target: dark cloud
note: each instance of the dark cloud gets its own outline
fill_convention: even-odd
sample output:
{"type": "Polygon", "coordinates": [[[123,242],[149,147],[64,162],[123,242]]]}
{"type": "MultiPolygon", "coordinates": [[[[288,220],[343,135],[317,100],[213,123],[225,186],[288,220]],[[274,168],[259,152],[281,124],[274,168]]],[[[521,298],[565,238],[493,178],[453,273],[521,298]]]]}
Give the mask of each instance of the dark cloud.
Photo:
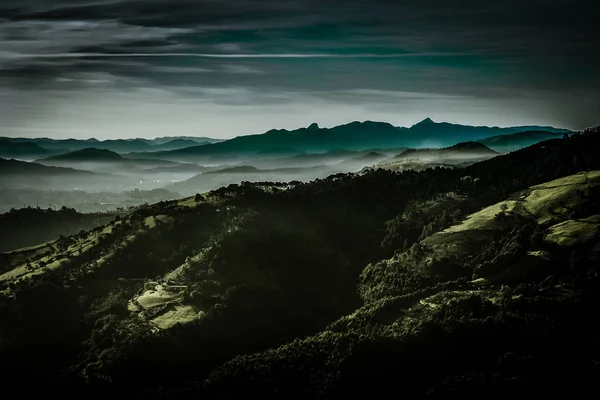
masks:
{"type": "MultiPolygon", "coordinates": [[[[272,92],[301,93],[340,103],[356,103],[357,93],[362,93],[362,100],[377,104],[384,98],[406,104],[412,92],[422,103],[427,96],[471,98],[485,104],[491,100],[531,99],[532,103],[546,105],[554,117],[558,114],[568,127],[578,128],[595,122],[599,111],[597,66],[600,61],[597,45],[600,41],[592,11],[593,2],[588,0],[478,1],[304,0],[2,0],[0,7],[0,90],[13,94],[15,89],[33,92],[59,91],[69,97],[69,91],[85,91],[90,86],[119,82],[111,90],[130,88],[167,90],[187,96],[191,89],[237,88],[237,93],[272,92]],[[384,92],[397,92],[391,97],[381,97],[384,92]]],[[[241,106],[246,101],[255,106],[251,95],[226,99],[228,92],[215,98],[215,103],[241,106]]],[[[211,91],[196,90],[198,96],[209,96],[211,91]]],[[[284,104],[294,100],[287,98],[274,100],[284,104]]],[[[3,117],[17,119],[26,117],[19,114],[3,117]]],[[[261,101],[271,102],[272,98],[264,95],[261,101]]]]}

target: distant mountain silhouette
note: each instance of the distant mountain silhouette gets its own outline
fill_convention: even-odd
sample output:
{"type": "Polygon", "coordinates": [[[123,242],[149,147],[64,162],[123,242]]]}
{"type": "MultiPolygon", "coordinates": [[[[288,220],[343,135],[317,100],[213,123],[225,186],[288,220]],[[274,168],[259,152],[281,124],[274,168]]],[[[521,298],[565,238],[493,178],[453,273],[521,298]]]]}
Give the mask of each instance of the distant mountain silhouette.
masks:
{"type": "Polygon", "coordinates": [[[378,166],[385,169],[396,170],[410,169],[419,170],[440,166],[447,167],[466,165],[485,160],[500,154],[495,151],[478,142],[464,142],[449,147],[443,148],[408,149],[393,157],[382,162],[378,166]]]}
{"type": "MultiPolygon", "coordinates": [[[[194,160],[199,161],[221,159],[228,157],[248,156],[268,153],[273,156],[282,155],[275,151],[267,151],[267,149],[296,149],[300,152],[311,153],[326,152],[333,148],[342,148],[352,151],[358,151],[375,148],[412,147],[440,147],[449,146],[459,142],[472,141],[494,136],[530,130],[531,127],[515,127],[507,128],[472,126],[435,122],[429,117],[409,128],[397,127],[387,123],[368,121],[351,123],[331,128],[321,128],[316,124],[312,124],[307,128],[301,128],[296,130],[274,129],[261,134],[236,137],[227,141],[165,152],[154,152],[152,157],[174,160],[194,160]]],[[[569,132],[568,130],[539,126],[538,130],[559,133],[569,132]]],[[[150,155],[136,154],[136,157],[146,157],[150,155]]]]}
{"type": "Polygon", "coordinates": [[[452,146],[444,148],[420,149],[408,149],[392,158],[393,160],[408,159],[440,158],[468,156],[476,155],[478,157],[491,157],[497,155],[497,152],[478,142],[463,142],[452,146]]]}
{"type": "Polygon", "coordinates": [[[430,118],[427,118],[422,121],[414,125],[409,129],[412,135],[423,138],[423,143],[436,142],[436,146],[447,146],[459,142],[480,140],[492,136],[528,131],[533,129],[556,133],[564,133],[569,131],[565,129],[559,129],[551,127],[538,127],[522,126],[503,128],[497,127],[475,126],[448,123],[444,122],[439,123],[435,122],[430,118]]]}
{"type": "MultiPolygon", "coordinates": [[[[40,138],[9,138],[5,137],[0,140],[15,144],[30,144],[39,146],[47,151],[43,153],[40,152],[33,155],[38,157],[45,154],[54,153],[65,153],[92,147],[99,149],[104,149],[119,153],[165,151],[178,149],[187,147],[219,142],[223,140],[204,137],[164,137],[153,139],[119,139],[99,140],[94,138],[86,139],[62,139],[40,138]]],[[[4,155],[10,157],[15,157],[20,154],[14,153],[5,153],[4,155]]],[[[0,144],[0,148],[4,145],[0,144]]]]}
{"type": "Polygon", "coordinates": [[[115,162],[122,161],[123,157],[117,153],[109,150],[96,148],[86,148],[84,149],[45,158],[37,161],[49,162],[52,161],[83,161],[106,162],[115,162]]]}
{"type": "Polygon", "coordinates": [[[50,154],[51,151],[35,143],[30,142],[18,143],[11,142],[10,140],[4,139],[0,139],[0,157],[5,157],[30,158],[34,158],[50,154]]]}
{"type": "MultiPolygon", "coordinates": [[[[91,148],[108,150],[120,154],[132,153],[127,157],[144,158],[159,158],[165,160],[219,163],[238,157],[258,156],[273,157],[293,156],[298,154],[327,152],[335,148],[342,148],[348,151],[361,151],[377,148],[383,149],[409,147],[444,147],[460,142],[481,140],[500,135],[507,135],[529,131],[546,132],[550,134],[568,134],[568,130],[549,127],[526,126],[505,128],[454,124],[444,122],[438,123],[429,118],[425,119],[409,128],[394,126],[388,123],[369,121],[361,122],[357,121],[330,128],[322,128],[315,122],[306,127],[294,130],[273,129],[261,134],[240,136],[227,140],[223,140],[201,137],[164,137],[153,139],[132,139],[98,140],[93,138],[84,140],[73,139],[59,140],[44,138],[31,139],[23,138],[2,138],[10,143],[31,145],[27,151],[48,151],[33,156],[37,157],[53,153],[64,153],[91,148]]],[[[8,144],[3,142],[0,146],[0,155],[7,157],[20,157],[18,148],[7,148],[8,144]]]]}
{"type": "Polygon", "coordinates": [[[121,185],[133,186],[138,181],[134,178],[103,173],[99,173],[71,168],[55,166],[44,165],[34,162],[27,162],[11,159],[6,159],[0,158],[0,187],[11,188],[30,188],[38,190],[72,190],[76,188],[90,189],[92,190],[118,187],[121,185]]]}
{"type": "Polygon", "coordinates": [[[155,156],[167,159],[180,159],[209,158],[213,156],[226,155],[230,156],[260,154],[267,149],[285,149],[294,148],[301,152],[324,152],[334,148],[341,147],[351,150],[361,150],[374,147],[391,147],[390,143],[396,142],[402,138],[399,134],[404,128],[397,128],[387,123],[371,122],[355,122],[330,129],[323,128],[313,125],[309,128],[302,128],[294,131],[282,130],[271,130],[263,134],[256,135],[240,136],[223,142],[165,152],[156,152],[155,156]]]}
{"type": "Polygon", "coordinates": [[[216,143],[220,142],[225,141],[225,139],[221,139],[199,136],[201,137],[193,136],[166,136],[162,137],[158,137],[154,139],[141,139],[158,148],[162,145],[175,140],[181,140],[199,143],[201,144],[210,143],[216,143]]]}
{"type": "Polygon", "coordinates": [[[528,131],[490,137],[477,141],[495,150],[502,152],[517,150],[545,140],[562,137],[565,133],[542,131],[536,130],[534,131],[528,131]]]}
{"type": "Polygon", "coordinates": [[[91,176],[95,173],[88,171],[84,171],[71,168],[48,166],[32,162],[28,162],[11,159],[0,158],[0,168],[2,171],[2,176],[11,174],[28,175],[38,175],[42,176],[47,175],[68,175],[91,176]]]}
{"type": "Polygon", "coordinates": [[[202,145],[210,143],[209,141],[198,141],[187,139],[178,138],[163,143],[157,144],[152,144],[152,150],[161,151],[175,150],[178,149],[195,146],[202,145]]]}

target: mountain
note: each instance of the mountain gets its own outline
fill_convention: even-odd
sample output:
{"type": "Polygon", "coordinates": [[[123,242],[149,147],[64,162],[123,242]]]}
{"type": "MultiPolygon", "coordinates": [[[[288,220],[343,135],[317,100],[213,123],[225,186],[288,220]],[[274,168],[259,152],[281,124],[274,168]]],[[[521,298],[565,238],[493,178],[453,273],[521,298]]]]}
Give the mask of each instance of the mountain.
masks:
{"type": "Polygon", "coordinates": [[[149,204],[91,230],[55,240],[31,252],[17,251],[0,255],[0,367],[6,382],[19,382],[24,375],[37,384],[18,387],[23,395],[131,398],[231,398],[316,399],[380,398],[401,390],[406,397],[435,399],[527,396],[579,398],[597,386],[600,335],[598,331],[600,240],[600,135],[575,134],[563,139],[554,139],[461,168],[395,172],[379,169],[357,174],[337,174],[305,183],[247,182],[182,199],[149,204]]]}
{"type": "Polygon", "coordinates": [[[412,126],[410,129],[411,134],[416,135],[422,138],[424,143],[430,142],[435,143],[439,146],[447,146],[457,142],[472,141],[478,140],[497,135],[515,133],[534,130],[551,132],[552,133],[569,133],[569,130],[550,127],[540,127],[522,126],[502,128],[496,127],[474,126],[446,123],[447,122],[437,123],[430,118],[426,119],[412,126]]]}
{"type": "Polygon", "coordinates": [[[537,131],[527,131],[510,134],[507,134],[495,136],[477,141],[495,150],[501,152],[505,152],[517,150],[545,140],[561,137],[569,133],[563,132],[537,131]]]}
{"type": "MultiPolygon", "coordinates": [[[[38,139],[28,139],[48,149],[64,152],[75,151],[93,147],[94,148],[108,150],[119,153],[124,153],[136,151],[151,151],[153,146],[140,139],[119,139],[103,140],[101,141],[94,138],[85,140],[79,139],[70,139],[58,140],[46,138],[40,138],[38,139]]],[[[25,140],[23,139],[9,139],[12,140],[25,140]]]]}
{"type": "Polygon", "coordinates": [[[498,155],[497,151],[492,150],[483,144],[478,142],[465,142],[444,148],[440,148],[408,149],[395,156],[384,161],[377,166],[391,170],[414,169],[424,169],[439,166],[449,166],[466,165],[491,158],[498,155]]]}
{"type": "Polygon", "coordinates": [[[211,143],[216,143],[226,140],[224,139],[219,139],[207,137],[185,136],[167,136],[163,137],[158,137],[154,139],[143,139],[148,143],[156,147],[161,147],[159,146],[175,140],[192,141],[200,144],[211,143]]]}
{"type": "MultiPolygon", "coordinates": [[[[0,141],[5,141],[16,144],[30,144],[37,145],[49,151],[48,152],[36,154],[38,156],[50,153],[61,153],[70,152],[92,147],[99,149],[106,149],[120,154],[132,152],[146,152],[172,150],[192,146],[196,146],[208,143],[216,143],[222,140],[203,137],[165,137],[153,139],[118,139],[98,140],[94,138],[86,139],[65,139],[35,138],[13,138],[3,137],[0,141]]],[[[12,157],[17,156],[17,154],[6,154],[12,157]]]]}
{"type": "MultiPolygon", "coordinates": [[[[513,127],[509,128],[470,126],[446,123],[437,123],[428,118],[408,128],[396,127],[387,123],[367,121],[363,122],[355,122],[331,128],[320,128],[317,124],[291,131],[285,130],[271,130],[262,134],[237,137],[223,142],[164,152],[154,152],[151,157],[172,160],[193,160],[199,162],[230,161],[242,157],[248,158],[266,152],[274,156],[280,156],[276,149],[285,149],[287,154],[291,148],[303,153],[320,153],[339,147],[354,151],[362,151],[373,148],[414,147],[449,146],[458,142],[472,141],[502,134],[531,130],[531,127],[513,127]]],[[[552,132],[570,132],[566,130],[553,128],[539,128],[539,130],[547,129],[552,132]]],[[[138,154],[134,157],[149,157],[149,154],[138,154]]]]}
{"type": "Polygon", "coordinates": [[[130,187],[135,187],[138,180],[127,177],[62,167],[44,165],[37,163],[20,161],[12,159],[0,159],[0,187],[7,189],[11,188],[13,189],[30,188],[40,190],[71,190],[75,189],[80,190],[85,189],[89,190],[116,189],[122,190],[123,186],[130,187]]]}
{"type": "Polygon", "coordinates": [[[35,143],[28,142],[22,143],[14,143],[9,140],[5,139],[0,139],[0,157],[11,158],[35,158],[46,155],[50,154],[52,152],[50,150],[46,149],[35,143]]]}
{"type": "Polygon", "coordinates": [[[87,171],[82,171],[70,168],[66,168],[47,166],[32,162],[28,162],[11,159],[0,159],[0,164],[3,173],[0,177],[11,174],[28,175],[69,175],[90,176],[94,173],[87,171]]]}
{"type": "MultiPolygon", "coordinates": [[[[330,129],[314,127],[302,128],[294,131],[282,130],[271,130],[263,134],[256,135],[240,136],[223,142],[165,152],[155,152],[152,157],[174,160],[224,160],[242,156],[256,156],[266,152],[272,155],[289,155],[289,149],[296,149],[300,152],[325,152],[333,148],[340,147],[351,150],[363,150],[365,146],[369,148],[383,146],[391,147],[394,141],[398,141],[400,137],[397,133],[403,130],[386,123],[370,122],[356,122],[330,129]],[[284,150],[281,154],[277,150],[284,150]]],[[[138,153],[139,158],[147,156],[138,153]]]]}
{"type": "Polygon", "coordinates": [[[36,160],[36,162],[46,165],[62,166],[108,173],[126,173],[143,174],[152,177],[155,168],[164,168],[181,166],[182,164],[171,161],[147,158],[143,159],[131,159],[109,150],[93,148],[84,149],[36,160]]]}
{"type": "Polygon", "coordinates": [[[162,151],[173,150],[195,146],[202,145],[210,143],[209,141],[205,141],[201,142],[189,139],[185,139],[179,138],[180,139],[175,139],[162,143],[155,143],[154,141],[150,141],[150,143],[153,147],[152,148],[153,151],[162,151]]]}
{"type": "Polygon", "coordinates": [[[186,179],[169,184],[164,188],[185,195],[191,195],[195,193],[200,193],[228,186],[241,184],[244,182],[275,182],[308,181],[314,179],[322,179],[334,173],[345,172],[349,168],[339,168],[321,165],[310,167],[284,167],[260,169],[253,166],[243,165],[237,165],[226,167],[216,167],[186,179]]]}
{"type": "Polygon", "coordinates": [[[50,163],[56,161],[83,161],[106,162],[118,162],[123,160],[123,157],[117,153],[109,150],[98,148],[86,148],[84,149],[49,157],[37,161],[42,161],[46,163],[50,163]]]}

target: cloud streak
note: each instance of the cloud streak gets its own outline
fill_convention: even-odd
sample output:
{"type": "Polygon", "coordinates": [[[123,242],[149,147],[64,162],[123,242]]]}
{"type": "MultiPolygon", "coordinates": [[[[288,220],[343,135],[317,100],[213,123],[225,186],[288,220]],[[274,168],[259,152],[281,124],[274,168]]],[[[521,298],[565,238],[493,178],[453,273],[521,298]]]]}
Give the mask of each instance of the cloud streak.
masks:
{"type": "MultiPolygon", "coordinates": [[[[111,113],[119,112],[121,126],[143,126],[152,131],[160,124],[153,120],[159,104],[178,118],[174,120],[194,135],[193,126],[203,126],[193,115],[212,121],[212,134],[226,136],[249,133],[244,126],[273,128],[318,122],[325,126],[333,109],[339,122],[345,108],[346,120],[372,116],[400,123],[429,115],[469,122],[485,123],[483,115],[493,124],[502,123],[494,115],[503,117],[507,124],[540,122],[545,113],[549,123],[576,129],[596,123],[600,110],[600,81],[596,70],[600,60],[596,23],[590,0],[464,1],[459,5],[442,0],[300,0],[278,1],[252,0],[64,0],[3,0],[0,4],[0,119],[5,130],[23,131],[25,125],[39,130],[51,125],[69,132],[86,131],[86,123],[63,110],[81,107],[81,101],[96,104],[94,109],[85,108],[85,112],[110,119],[111,113]],[[137,94],[116,108],[111,104],[127,94],[123,91],[137,94]],[[188,103],[201,103],[205,109],[191,112],[188,103]]],[[[130,135],[107,123],[101,125],[121,135],[130,135]]]]}

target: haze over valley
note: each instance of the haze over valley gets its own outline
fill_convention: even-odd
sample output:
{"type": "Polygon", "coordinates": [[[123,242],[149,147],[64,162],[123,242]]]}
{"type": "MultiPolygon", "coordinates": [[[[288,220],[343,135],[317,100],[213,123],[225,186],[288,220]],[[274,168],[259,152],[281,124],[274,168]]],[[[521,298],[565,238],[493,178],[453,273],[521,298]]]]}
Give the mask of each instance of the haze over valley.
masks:
{"type": "Polygon", "coordinates": [[[206,137],[112,140],[65,140],[10,138],[0,139],[0,148],[3,155],[0,182],[3,188],[2,211],[25,206],[72,207],[85,212],[106,211],[195,194],[246,181],[251,182],[269,181],[273,182],[308,181],[338,173],[358,173],[368,167],[417,170],[437,166],[462,166],[492,157],[504,151],[517,149],[544,139],[560,137],[572,131],[550,127],[478,127],[434,122],[428,118],[408,129],[381,122],[355,122],[328,129],[314,124],[294,131],[271,130],[262,134],[242,136],[227,140],[210,139],[206,137]],[[68,192],[74,192],[70,199],[68,192]]]}

